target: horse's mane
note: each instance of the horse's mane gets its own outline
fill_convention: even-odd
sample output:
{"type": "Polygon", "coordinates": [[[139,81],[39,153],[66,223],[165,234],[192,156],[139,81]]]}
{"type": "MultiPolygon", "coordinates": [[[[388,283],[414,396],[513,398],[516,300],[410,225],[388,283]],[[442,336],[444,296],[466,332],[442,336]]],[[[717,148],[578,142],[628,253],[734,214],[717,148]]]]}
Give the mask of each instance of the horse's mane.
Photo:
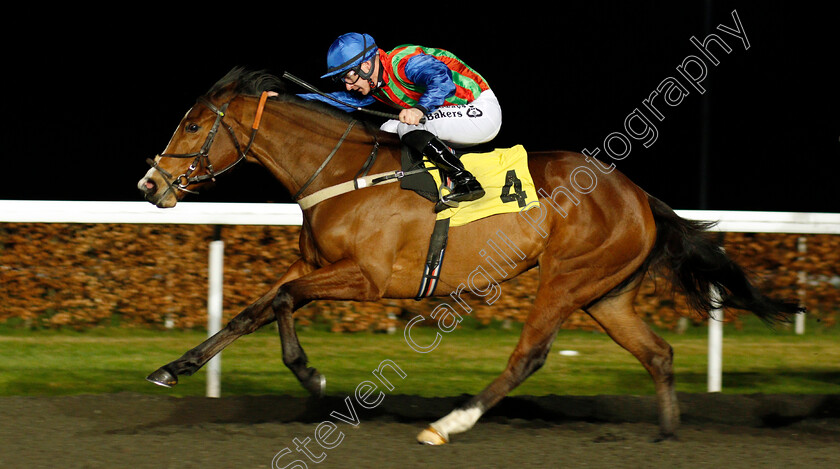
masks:
{"type": "MultiPolygon", "coordinates": [[[[281,101],[290,101],[323,114],[346,121],[353,119],[349,114],[335,107],[320,101],[303,99],[294,94],[287,92],[284,80],[262,70],[248,70],[242,67],[235,67],[213,85],[207,93],[207,96],[212,98],[230,92],[236,95],[258,96],[264,91],[276,91],[278,96],[271,99],[281,101]]],[[[355,120],[359,120],[357,115],[355,120]]]]}
{"type": "Polygon", "coordinates": [[[238,95],[258,96],[264,91],[275,91],[281,94],[285,91],[283,82],[278,78],[270,74],[263,71],[249,71],[242,67],[235,67],[213,85],[207,93],[208,97],[215,97],[226,92],[232,92],[238,95]],[[232,89],[228,88],[233,85],[232,89]]]}

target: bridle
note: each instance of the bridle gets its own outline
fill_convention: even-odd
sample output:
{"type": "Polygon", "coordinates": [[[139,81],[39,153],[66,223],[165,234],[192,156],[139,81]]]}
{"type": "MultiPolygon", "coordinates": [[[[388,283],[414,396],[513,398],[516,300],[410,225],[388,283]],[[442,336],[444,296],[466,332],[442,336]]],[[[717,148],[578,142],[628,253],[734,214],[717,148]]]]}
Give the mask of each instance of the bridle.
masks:
{"type": "Polygon", "coordinates": [[[160,158],[173,158],[186,159],[193,158],[192,162],[184,173],[176,177],[159,166],[158,161],[147,159],[148,164],[165,176],[165,181],[168,186],[167,192],[177,190],[193,194],[197,192],[187,188],[191,185],[204,182],[210,180],[215,182],[215,178],[227,172],[245,160],[256,136],[267,99],[271,93],[266,91],[261,94],[248,144],[243,150],[231,126],[223,121],[230,101],[218,107],[204,97],[197,98],[197,102],[203,105],[217,116],[202,146],[198,152],[178,154],[172,153],[164,153],[159,155],[160,158]],[[223,124],[229,135],[238,154],[238,158],[230,165],[218,171],[215,170],[209,158],[209,152],[219,129],[223,124]],[[205,173],[200,175],[192,174],[200,167],[205,168],[205,173]]]}

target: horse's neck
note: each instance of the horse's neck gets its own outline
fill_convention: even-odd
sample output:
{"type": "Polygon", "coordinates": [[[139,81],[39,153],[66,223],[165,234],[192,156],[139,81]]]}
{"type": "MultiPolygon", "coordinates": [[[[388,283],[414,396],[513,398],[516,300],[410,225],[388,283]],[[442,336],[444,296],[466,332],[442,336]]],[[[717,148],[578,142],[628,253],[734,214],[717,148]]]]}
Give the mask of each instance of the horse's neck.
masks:
{"type": "Polygon", "coordinates": [[[260,162],[281,182],[291,194],[296,194],[300,189],[314,174],[319,173],[306,188],[303,195],[349,180],[358,172],[373,149],[374,141],[362,122],[351,123],[331,116],[327,116],[291,103],[280,103],[266,108],[254,149],[260,162]],[[332,153],[331,160],[318,172],[321,166],[332,153]]]}

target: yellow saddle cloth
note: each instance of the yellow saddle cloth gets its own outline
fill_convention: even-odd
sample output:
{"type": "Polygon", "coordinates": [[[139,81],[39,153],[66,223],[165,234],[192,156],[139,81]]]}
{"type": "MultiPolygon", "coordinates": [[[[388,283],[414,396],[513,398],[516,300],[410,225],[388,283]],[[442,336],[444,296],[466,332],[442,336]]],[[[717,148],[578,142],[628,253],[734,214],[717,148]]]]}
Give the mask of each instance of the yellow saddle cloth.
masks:
{"type": "MultiPolygon", "coordinates": [[[[490,216],[503,213],[518,212],[533,202],[537,202],[533,207],[539,206],[536,191],[527,163],[527,153],[522,145],[518,145],[510,148],[498,149],[488,153],[471,153],[462,155],[460,159],[466,169],[472,173],[482,185],[486,193],[481,199],[460,203],[458,207],[446,209],[438,213],[437,220],[450,219],[450,227],[459,226],[490,216]]],[[[429,171],[432,176],[440,191],[441,184],[439,171],[429,171]]],[[[426,167],[435,167],[430,162],[426,161],[426,167]]]]}

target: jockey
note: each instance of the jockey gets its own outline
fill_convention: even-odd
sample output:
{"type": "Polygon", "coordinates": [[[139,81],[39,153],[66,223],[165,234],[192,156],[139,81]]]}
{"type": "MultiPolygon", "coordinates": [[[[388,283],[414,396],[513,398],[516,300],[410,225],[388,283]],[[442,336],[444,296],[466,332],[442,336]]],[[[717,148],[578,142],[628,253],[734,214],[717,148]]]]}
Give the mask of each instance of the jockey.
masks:
{"type": "MultiPolygon", "coordinates": [[[[397,119],[388,120],[380,129],[399,135],[403,143],[427,157],[452,183],[450,194],[443,196],[435,210],[440,211],[461,201],[477,200],[485,194],[482,186],[464,166],[449,147],[464,147],[489,142],[498,134],[501,124],[501,110],[495,95],[481,76],[448,51],[414,45],[402,45],[388,52],[378,48],[373,38],[367,34],[349,33],[339,37],[330,47],[327,57],[328,72],[321,78],[331,77],[345,87],[344,91],[332,92],[331,96],[354,107],[364,107],[379,101],[394,107],[402,108],[397,119]]],[[[352,110],[316,94],[299,95],[306,99],[317,99],[348,111],[352,110]]]]}

